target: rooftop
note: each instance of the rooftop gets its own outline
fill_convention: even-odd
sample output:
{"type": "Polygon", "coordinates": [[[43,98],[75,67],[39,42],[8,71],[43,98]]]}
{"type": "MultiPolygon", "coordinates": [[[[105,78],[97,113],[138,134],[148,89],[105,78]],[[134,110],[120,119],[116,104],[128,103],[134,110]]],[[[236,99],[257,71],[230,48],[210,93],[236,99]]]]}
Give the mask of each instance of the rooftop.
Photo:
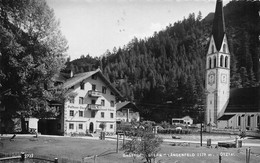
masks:
{"type": "Polygon", "coordinates": [[[248,88],[232,89],[230,92],[230,96],[229,103],[225,111],[225,113],[244,112],[260,112],[260,87],[250,87],[252,88],[248,88]]]}

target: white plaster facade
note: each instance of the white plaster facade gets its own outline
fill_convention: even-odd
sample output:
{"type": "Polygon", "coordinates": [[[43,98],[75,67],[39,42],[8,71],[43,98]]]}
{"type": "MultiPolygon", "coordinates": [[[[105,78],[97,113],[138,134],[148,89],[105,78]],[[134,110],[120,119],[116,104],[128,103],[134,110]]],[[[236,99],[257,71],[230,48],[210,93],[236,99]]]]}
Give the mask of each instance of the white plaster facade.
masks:
{"type": "Polygon", "coordinates": [[[183,124],[188,125],[193,124],[193,119],[189,116],[184,116],[186,117],[178,118],[172,118],[172,124],[174,125],[179,124],[183,124]]]}
{"type": "Polygon", "coordinates": [[[223,129],[233,129],[241,131],[249,130],[256,131],[258,130],[258,124],[260,124],[260,112],[251,112],[249,113],[227,113],[224,115],[235,115],[230,118],[231,119],[223,120],[219,120],[218,123],[218,128],[223,129]]]}
{"type": "Polygon", "coordinates": [[[227,106],[230,92],[230,56],[227,42],[226,35],[224,35],[224,38],[221,47],[219,51],[216,51],[216,47],[215,45],[213,35],[211,38],[206,61],[206,115],[205,119],[207,124],[211,123],[216,125],[217,123],[217,119],[224,114],[225,108],[227,106]]]}
{"type": "Polygon", "coordinates": [[[60,129],[64,134],[83,133],[93,133],[101,131],[100,124],[105,122],[106,126],[104,129],[105,132],[111,132],[111,133],[116,131],[116,106],[115,108],[116,100],[116,96],[117,92],[108,81],[102,74],[99,69],[93,72],[78,74],[84,77],[78,78],[76,75],[64,83],[65,87],[69,87],[68,101],[66,99],[64,106],[61,116],[60,129]]]}
{"type": "Polygon", "coordinates": [[[139,122],[140,120],[140,115],[137,108],[135,104],[126,101],[126,102],[117,103],[116,106],[117,111],[116,112],[116,121],[119,122],[130,122],[134,120],[135,121],[139,122]]]}

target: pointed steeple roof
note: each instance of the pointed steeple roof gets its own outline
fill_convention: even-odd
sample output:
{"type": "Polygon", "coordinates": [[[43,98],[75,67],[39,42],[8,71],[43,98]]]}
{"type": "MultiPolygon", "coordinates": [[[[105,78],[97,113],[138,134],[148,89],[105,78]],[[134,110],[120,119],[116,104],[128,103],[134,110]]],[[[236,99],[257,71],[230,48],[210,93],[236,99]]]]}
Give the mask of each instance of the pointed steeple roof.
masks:
{"type": "Polygon", "coordinates": [[[224,13],[223,15],[223,4],[222,0],[217,0],[216,5],[215,13],[214,18],[213,24],[212,33],[215,43],[217,50],[219,51],[221,47],[225,32],[224,13]]]}

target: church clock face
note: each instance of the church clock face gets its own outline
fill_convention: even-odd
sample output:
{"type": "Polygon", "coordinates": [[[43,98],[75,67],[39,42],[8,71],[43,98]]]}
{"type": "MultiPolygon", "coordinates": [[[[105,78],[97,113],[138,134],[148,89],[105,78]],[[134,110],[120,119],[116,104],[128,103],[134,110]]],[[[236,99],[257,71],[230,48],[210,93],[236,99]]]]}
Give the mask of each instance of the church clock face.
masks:
{"type": "Polygon", "coordinates": [[[221,74],[221,82],[223,83],[227,83],[227,74],[221,74]]]}
{"type": "Polygon", "coordinates": [[[215,82],[215,73],[211,71],[208,75],[208,83],[211,87],[215,82]]]}

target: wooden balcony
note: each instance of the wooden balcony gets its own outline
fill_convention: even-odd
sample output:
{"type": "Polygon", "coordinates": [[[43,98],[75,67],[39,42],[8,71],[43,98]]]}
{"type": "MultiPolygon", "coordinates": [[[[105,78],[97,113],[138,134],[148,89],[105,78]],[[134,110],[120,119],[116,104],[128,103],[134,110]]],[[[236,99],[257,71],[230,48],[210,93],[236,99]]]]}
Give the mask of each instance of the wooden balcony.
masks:
{"type": "Polygon", "coordinates": [[[100,110],[101,109],[101,105],[95,104],[88,104],[87,107],[88,109],[93,110],[100,110]]]}
{"type": "Polygon", "coordinates": [[[90,90],[89,89],[88,94],[91,98],[92,97],[98,98],[99,97],[103,94],[102,93],[98,91],[90,90]]]}

